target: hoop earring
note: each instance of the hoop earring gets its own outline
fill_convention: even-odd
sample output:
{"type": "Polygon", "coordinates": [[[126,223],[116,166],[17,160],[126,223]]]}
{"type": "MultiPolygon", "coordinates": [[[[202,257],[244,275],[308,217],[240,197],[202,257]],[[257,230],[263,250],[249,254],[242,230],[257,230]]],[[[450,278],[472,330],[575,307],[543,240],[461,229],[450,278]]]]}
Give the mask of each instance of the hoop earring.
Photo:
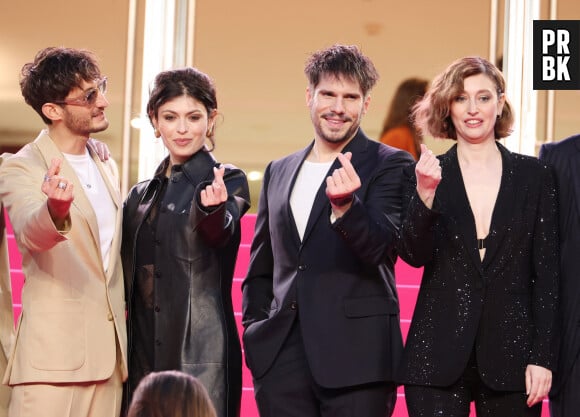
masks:
{"type": "Polygon", "coordinates": [[[211,138],[213,134],[214,127],[213,123],[207,130],[206,133],[206,137],[211,138]]]}

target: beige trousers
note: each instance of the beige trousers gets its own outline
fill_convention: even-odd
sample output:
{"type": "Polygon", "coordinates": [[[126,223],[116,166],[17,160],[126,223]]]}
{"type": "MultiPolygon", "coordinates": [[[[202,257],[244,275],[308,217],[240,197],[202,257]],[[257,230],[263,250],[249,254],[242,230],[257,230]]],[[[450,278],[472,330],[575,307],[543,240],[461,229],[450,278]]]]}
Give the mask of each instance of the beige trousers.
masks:
{"type": "Polygon", "coordinates": [[[122,396],[122,380],[120,368],[118,366],[109,380],[94,383],[78,384],[25,384],[13,386],[9,410],[9,417],[119,417],[120,413],[122,396]]]}

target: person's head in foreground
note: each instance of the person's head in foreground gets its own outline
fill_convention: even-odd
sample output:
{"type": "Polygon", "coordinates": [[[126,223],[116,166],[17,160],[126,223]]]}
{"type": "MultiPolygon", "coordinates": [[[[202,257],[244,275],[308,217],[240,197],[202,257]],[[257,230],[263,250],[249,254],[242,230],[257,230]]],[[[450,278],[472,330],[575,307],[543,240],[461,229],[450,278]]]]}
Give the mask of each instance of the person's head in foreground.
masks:
{"type": "Polygon", "coordinates": [[[128,413],[128,417],[216,417],[216,413],[213,405],[205,388],[197,378],[179,371],[152,372],[142,379],[134,393],[128,413]]]}

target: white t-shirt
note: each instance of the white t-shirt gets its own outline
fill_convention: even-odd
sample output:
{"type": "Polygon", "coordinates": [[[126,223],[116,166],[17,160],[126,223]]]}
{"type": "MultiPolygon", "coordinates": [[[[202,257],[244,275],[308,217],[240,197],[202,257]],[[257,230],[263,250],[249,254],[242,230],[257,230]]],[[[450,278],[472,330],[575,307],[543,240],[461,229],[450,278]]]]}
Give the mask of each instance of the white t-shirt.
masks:
{"type": "Polygon", "coordinates": [[[99,235],[103,266],[106,271],[109,262],[110,252],[112,242],[115,231],[116,215],[116,207],[109,193],[106,185],[95,163],[89,154],[87,149],[84,155],[63,154],[75,171],[84,191],[92,206],[96,216],[99,229],[99,235]]]}
{"type": "Polygon", "coordinates": [[[310,213],[318,190],[325,179],[333,161],[325,162],[321,163],[315,162],[304,161],[297,176],[296,181],[292,190],[290,198],[290,204],[292,212],[300,238],[303,239],[304,234],[310,213]]]}

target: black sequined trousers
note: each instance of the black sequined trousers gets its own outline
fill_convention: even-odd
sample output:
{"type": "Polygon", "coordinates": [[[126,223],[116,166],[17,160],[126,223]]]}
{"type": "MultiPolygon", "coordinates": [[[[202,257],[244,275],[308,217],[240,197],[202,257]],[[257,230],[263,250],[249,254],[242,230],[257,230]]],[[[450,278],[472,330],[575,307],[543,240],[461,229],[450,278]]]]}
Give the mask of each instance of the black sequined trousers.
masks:
{"type": "Polygon", "coordinates": [[[475,403],[476,417],[540,417],[542,404],[541,402],[529,408],[526,403],[526,397],[525,392],[495,391],[487,387],[480,378],[474,353],[472,354],[464,373],[457,382],[448,387],[441,387],[410,385],[405,385],[405,398],[409,417],[469,417],[471,401],[475,403]]]}

